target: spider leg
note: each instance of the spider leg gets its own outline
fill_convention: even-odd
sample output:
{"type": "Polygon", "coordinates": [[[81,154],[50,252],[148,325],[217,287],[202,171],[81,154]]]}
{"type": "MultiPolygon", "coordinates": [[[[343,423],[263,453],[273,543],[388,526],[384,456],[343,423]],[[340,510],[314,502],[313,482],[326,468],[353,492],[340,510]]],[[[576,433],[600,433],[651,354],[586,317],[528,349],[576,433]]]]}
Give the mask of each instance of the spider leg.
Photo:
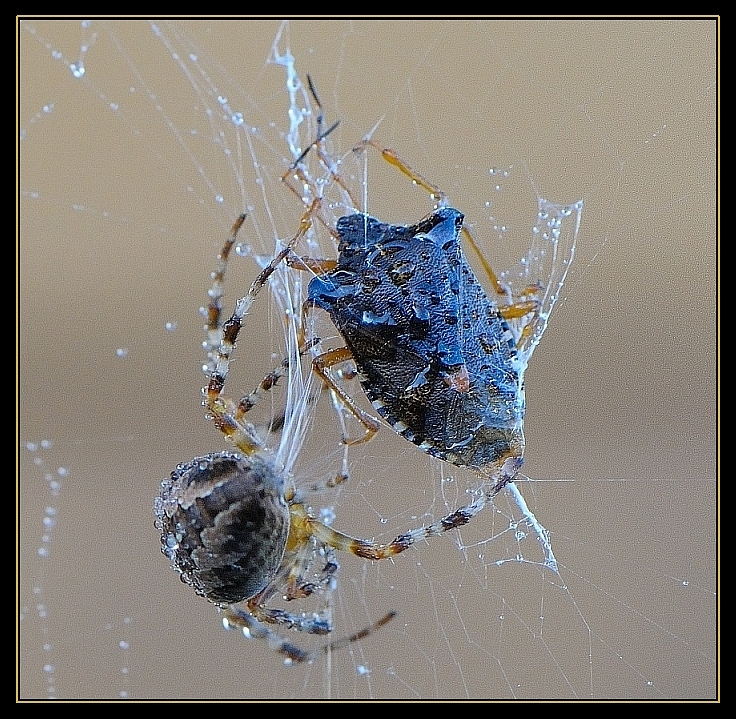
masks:
{"type": "Polygon", "coordinates": [[[301,575],[294,577],[294,582],[287,587],[285,598],[288,602],[295,599],[302,599],[310,596],[316,592],[324,590],[332,583],[339,568],[339,565],[333,548],[326,545],[323,547],[324,557],[324,564],[320,572],[314,577],[313,581],[301,581],[301,575]]]}
{"type": "Polygon", "coordinates": [[[396,611],[391,611],[372,624],[352,634],[330,642],[314,650],[304,650],[289,642],[265,625],[256,620],[250,613],[238,608],[227,609],[223,618],[223,625],[227,628],[239,628],[248,638],[265,638],[272,649],[284,655],[292,663],[312,662],[321,655],[340,648],[367,637],[390,621],[396,615],[396,611]]]}
{"type": "MultiPolygon", "coordinates": [[[[334,577],[339,568],[333,548],[321,542],[313,535],[307,519],[309,515],[303,504],[294,498],[293,488],[286,488],[283,498],[289,506],[289,517],[288,532],[278,568],[268,577],[268,583],[254,594],[229,602],[220,602],[220,607],[235,614],[245,611],[260,623],[271,624],[311,634],[329,634],[333,629],[326,609],[315,612],[292,613],[279,608],[267,606],[273,599],[278,598],[287,601],[306,598],[322,590],[334,588],[334,577]]],[[[243,522],[253,524],[258,512],[249,510],[243,518],[243,522]]],[[[268,531],[270,527],[263,527],[264,531],[268,531]]]]}
{"type": "MultiPolygon", "coordinates": [[[[251,410],[263,396],[273,388],[279,381],[283,377],[287,374],[290,364],[290,358],[285,357],[280,364],[267,373],[253,391],[241,398],[237,405],[236,416],[236,420],[241,420],[245,414],[251,410]]],[[[319,342],[319,338],[314,338],[301,345],[298,352],[300,358],[304,356],[307,352],[319,342]]],[[[279,424],[276,420],[273,424],[277,425],[279,424]]],[[[280,428],[276,425],[275,429],[280,428]]]]}
{"type": "MultiPolygon", "coordinates": [[[[352,360],[352,355],[346,346],[326,351],[313,358],[312,365],[315,372],[349,412],[365,429],[364,435],[358,439],[343,438],[343,443],[348,445],[359,444],[370,440],[382,426],[380,421],[359,407],[356,403],[328,372],[331,367],[352,360]]],[[[275,384],[285,373],[289,365],[287,358],[279,366],[266,375],[260,384],[253,392],[242,399],[238,406],[238,420],[253,407],[258,398],[275,384]]],[[[285,258],[287,265],[296,269],[315,273],[328,271],[336,266],[336,261],[301,257],[289,253],[285,258]]],[[[319,344],[320,340],[317,336],[307,340],[303,336],[310,307],[307,302],[302,307],[302,316],[299,342],[300,346],[299,355],[303,356],[310,349],[319,344]]]]}
{"type": "Polygon", "coordinates": [[[479,497],[473,502],[458,509],[431,524],[416,528],[397,536],[394,540],[387,544],[381,544],[371,541],[352,537],[323,524],[314,518],[309,518],[312,534],[324,543],[336,548],[366,559],[375,560],[388,559],[404,551],[421,540],[440,535],[450,530],[462,527],[473,519],[498,493],[505,486],[514,479],[521,464],[521,455],[515,452],[510,452],[505,459],[500,461],[500,466],[496,473],[495,481],[486,485],[479,497]]]}
{"type": "MultiPolygon", "coordinates": [[[[323,131],[324,115],[322,105],[311,77],[307,75],[308,88],[314,100],[318,113],[316,119],[316,139],[308,145],[282,175],[281,180],[288,188],[305,206],[309,204],[311,198],[322,198],[324,192],[320,188],[326,186],[326,182],[321,183],[312,178],[305,160],[313,148],[320,166],[326,172],[329,179],[340,187],[352,207],[359,207],[350,190],[340,176],[337,162],[325,151],[325,140],[332,131],[339,125],[339,121],[334,123],[329,129],[323,131]]],[[[317,218],[336,240],[335,231],[321,213],[317,213],[317,218]]]]}
{"type": "MultiPolygon", "coordinates": [[[[208,415],[229,441],[245,454],[251,454],[262,448],[262,442],[252,426],[239,421],[243,414],[232,401],[222,396],[222,392],[229,368],[231,357],[245,317],[257,295],[281,262],[289,253],[293,245],[307,233],[312,224],[312,215],[320,201],[316,200],[301,217],[299,229],[286,245],[261,272],[253,282],[247,294],[238,300],[234,313],[222,326],[220,340],[217,349],[210,352],[212,368],[209,374],[209,382],[204,391],[208,415]]],[[[225,246],[218,258],[218,265],[213,278],[214,297],[211,306],[211,320],[217,321],[219,316],[222,291],[222,282],[229,252],[242,221],[239,217],[225,246]]]]}
{"type": "Polygon", "coordinates": [[[236,220],[224,245],[217,256],[217,261],[215,269],[211,274],[212,284],[208,292],[209,301],[207,306],[202,311],[207,320],[205,327],[207,337],[204,346],[208,353],[208,360],[212,360],[214,351],[220,344],[222,337],[221,319],[222,309],[222,300],[224,292],[224,278],[230,254],[238,233],[246,218],[246,214],[241,214],[236,220]]]}
{"type": "MultiPolygon", "coordinates": [[[[436,201],[438,207],[446,206],[449,200],[446,193],[422,176],[401,159],[393,149],[385,147],[370,139],[365,139],[354,148],[354,153],[362,153],[368,148],[372,148],[380,152],[382,158],[387,162],[398,169],[405,175],[410,178],[413,184],[417,185],[427,191],[432,199],[436,201]]],[[[501,282],[482,252],[468,228],[463,226],[462,231],[465,238],[477,257],[496,294],[509,297],[510,293],[509,289],[501,282]]],[[[521,312],[521,314],[513,314],[507,315],[502,312],[505,317],[519,317],[536,309],[531,307],[522,310],[523,302],[513,301],[510,305],[512,313],[521,312]]]]}
{"type": "MultiPolygon", "coordinates": [[[[247,214],[240,214],[233,226],[229,236],[217,257],[216,269],[211,273],[212,284],[208,292],[209,302],[203,313],[207,319],[205,327],[207,337],[204,346],[208,353],[208,366],[210,373],[214,371],[218,356],[218,350],[223,340],[223,328],[221,324],[222,308],[222,300],[224,292],[224,278],[230,253],[247,214]]],[[[234,416],[237,421],[241,421],[245,413],[251,410],[257,402],[267,391],[271,390],[286,373],[289,367],[289,358],[285,358],[279,365],[267,373],[255,389],[239,401],[234,416]]],[[[278,256],[256,279],[249,293],[252,299],[265,283],[279,261],[278,256]]],[[[304,356],[319,340],[315,339],[303,343],[299,350],[300,357],[304,356]]],[[[302,230],[291,242],[295,242],[303,234],[302,230]]],[[[291,255],[284,255],[287,261],[291,255]]]]}
{"type": "Polygon", "coordinates": [[[334,489],[348,481],[349,477],[347,452],[349,444],[344,443],[344,450],[342,466],[342,471],[337,474],[336,476],[320,482],[316,482],[310,485],[307,489],[311,492],[317,492],[334,489]]]}

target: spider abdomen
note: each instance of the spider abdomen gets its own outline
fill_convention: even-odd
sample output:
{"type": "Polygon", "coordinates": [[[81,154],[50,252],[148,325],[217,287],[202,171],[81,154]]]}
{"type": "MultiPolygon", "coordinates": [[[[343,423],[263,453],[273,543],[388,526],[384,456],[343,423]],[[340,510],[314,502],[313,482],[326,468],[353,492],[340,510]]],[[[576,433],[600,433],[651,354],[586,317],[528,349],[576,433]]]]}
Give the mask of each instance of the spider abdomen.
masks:
{"type": "Polygon", "coordinates": [[[161,532],[161,548],[185,583],[192,585],[197,593],[216,603],[231,604],[253,597],[272,581],[282,561],[290,523],[289,510],[284,497],[285,479],[263,458],[230,452],[221,452],[200,457],[177,467],[168,480],[164,480],[155,506],[156,526],[161,532]]]}

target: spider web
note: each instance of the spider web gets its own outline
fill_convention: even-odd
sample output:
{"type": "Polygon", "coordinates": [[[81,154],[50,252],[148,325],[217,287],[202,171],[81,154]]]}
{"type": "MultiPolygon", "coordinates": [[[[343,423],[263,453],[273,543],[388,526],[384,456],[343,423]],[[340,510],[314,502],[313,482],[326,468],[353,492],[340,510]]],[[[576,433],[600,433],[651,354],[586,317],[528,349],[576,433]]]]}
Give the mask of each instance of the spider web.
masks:
{"type": "MultiPolygon", "coordinates": [[[[715,24],[713,20],[601,21],[269,21],[112,22],[27,19],[20,26],[20,625],[20,698],[235,698],[714,699],[717,695],[715,312],[694,307],[691,298],[712,298],[715,285],[715,24]],[[226,312],[256,274],[253,257],[271,254],[276,239],[293,236],[302,208],[279,180],[289,161],[286,67],[275,62],[274,48],[291,51],[302,80],[309,71],[324,107],[326,125],[342,121],[330,138],[339,157],[370,132],[449,194],[495,269],[511,268],[528,251],[539,196],[558,202],[586,201],[574,264],[527,373],[526,472],[533,480],[517,485],[530,509],[550,534],[558,571],[544,566],[540,543],[507,493],[468,525],[382,563],[341,556],[337,587],[330,597],[336,639],[357,631],[393,608],[399,615],[376,633],[307,666],[288,667],[267,645],[221,629],[216,610],[179,583],[160,554],[150,506],[158,484],[177,463],[224,446],[200,408],[202,318],[209,271],[236,215],[245,210],[243,258],[234,257],[226,283],[226,312]]],[[[351,479],[339,492],[323,495],[336,527],[357,536],[387,539],[467,503],[474,478],[426,457],[385,428],[376,439],[349,452],[351,479]]],[[[432,208],[428,197],[373,154],[340,170],[363,194],[366,209],[387,222],[414,222],[432,208]]],[[[228,392],[249,391],[283,355],[283,313],[264,294],[255,304],[235,354],[228,392]]],[[[321,479],[341,468],[335,412],[322,398],[293,469],[298,476],[321,479]]],[[[254,418],[265,421],[282,406],[286,387],[266,398],[254,418]]],[[[295,644],[315,645],[296,633],[295,644]]]]}

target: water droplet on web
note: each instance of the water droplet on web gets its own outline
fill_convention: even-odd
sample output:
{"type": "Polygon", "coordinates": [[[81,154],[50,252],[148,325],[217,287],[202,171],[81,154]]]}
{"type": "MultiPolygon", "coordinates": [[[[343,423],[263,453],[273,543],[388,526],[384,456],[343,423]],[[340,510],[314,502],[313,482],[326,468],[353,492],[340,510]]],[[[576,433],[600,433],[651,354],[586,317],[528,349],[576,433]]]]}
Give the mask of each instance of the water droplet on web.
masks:
{"type": "Polygon", "coordinates": [[[329,526],[334,522],[335,518],[335,513],[333,507],[325,507],[320,510],[320,518],[323,523],[329,526]]]}

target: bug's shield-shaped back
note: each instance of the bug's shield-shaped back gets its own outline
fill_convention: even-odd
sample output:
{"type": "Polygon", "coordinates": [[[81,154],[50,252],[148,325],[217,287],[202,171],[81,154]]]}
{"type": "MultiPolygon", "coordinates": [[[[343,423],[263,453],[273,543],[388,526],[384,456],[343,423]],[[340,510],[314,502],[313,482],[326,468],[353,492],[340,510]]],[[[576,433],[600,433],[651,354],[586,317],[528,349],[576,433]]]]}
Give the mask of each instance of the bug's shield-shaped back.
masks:
{"type": "Polygon", "coordinates": [[[524,393],[514,339],[496,304],[490,300],[464,257],[460,244],[463,214],[446,206],[412,226],[389,225],[360,212],[338,220],[340,258],[335,269],[310,281],[309,301],[328,312],[354,358],[364,390],[377,411],[402,435],[429,453],[457,465],[472,467],[488,476],[495,474],[508,456],[516,457],[520,467],[523,448],[524,393]]]}

